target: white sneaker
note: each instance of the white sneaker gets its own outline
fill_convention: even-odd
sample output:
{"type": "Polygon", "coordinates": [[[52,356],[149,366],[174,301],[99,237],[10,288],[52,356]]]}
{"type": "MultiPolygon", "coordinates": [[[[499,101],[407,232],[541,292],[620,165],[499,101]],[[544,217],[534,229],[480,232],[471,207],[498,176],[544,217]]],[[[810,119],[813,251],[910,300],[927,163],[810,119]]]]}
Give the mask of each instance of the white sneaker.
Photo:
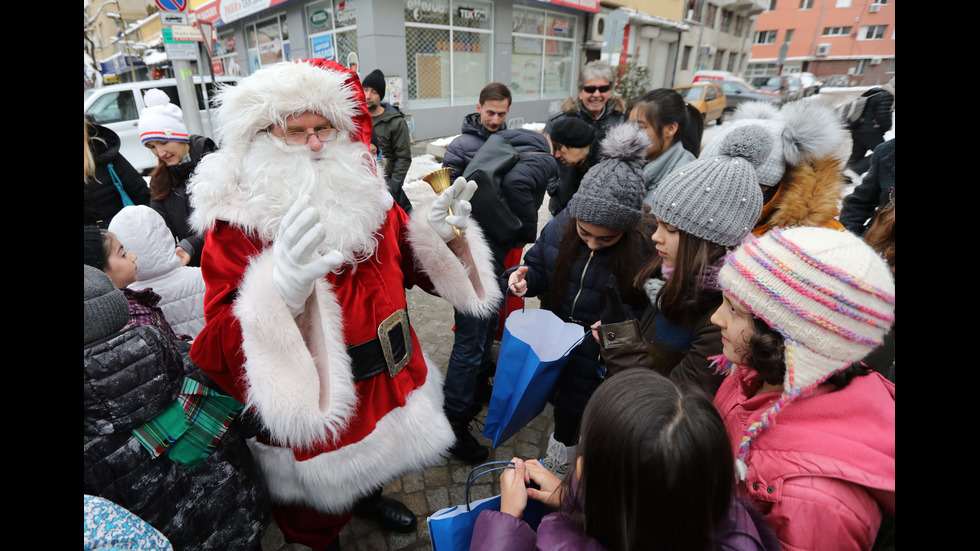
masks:
{"type": "Polygon", "coordinates": [[[549,441],[546,458],[542,460],[542,464],[553,474],[560,477],[566,473],[570,459],[574,456],[576,446],[567,446],[556,440],[553,432],[549,437],[549,441]]]}

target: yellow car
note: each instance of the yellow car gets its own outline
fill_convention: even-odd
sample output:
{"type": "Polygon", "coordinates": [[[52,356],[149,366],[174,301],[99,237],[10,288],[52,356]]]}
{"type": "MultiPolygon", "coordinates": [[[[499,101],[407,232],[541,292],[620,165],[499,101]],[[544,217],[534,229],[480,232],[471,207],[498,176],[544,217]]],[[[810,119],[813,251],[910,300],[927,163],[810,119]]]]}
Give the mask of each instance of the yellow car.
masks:
{"type": "Polygon", "coordinates": [[[718,126],[723,123],[724,114],[727,103],[725,94],[720,85],[709,81],[701,81],[687,86],[680,86],[673,88],[689,103],[693,105],[701,112],[705,125],[709,122],[714,120],[718,126]]]}

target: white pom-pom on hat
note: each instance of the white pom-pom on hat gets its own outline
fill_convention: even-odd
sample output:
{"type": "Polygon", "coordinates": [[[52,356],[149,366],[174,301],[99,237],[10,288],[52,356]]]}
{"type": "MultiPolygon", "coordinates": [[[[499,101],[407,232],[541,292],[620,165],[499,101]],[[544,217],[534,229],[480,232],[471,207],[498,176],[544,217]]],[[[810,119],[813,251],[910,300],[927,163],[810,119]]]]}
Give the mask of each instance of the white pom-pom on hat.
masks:
{"type": "Polygon", "coordinates": [[[145,106],[140,115],[138,126],[141,143],[145,144],[149,141],[157,140],[189,143],[189,135],[182,119],[182,112],[180,107],[171,103],[168,95],[160,89],[151,88],[143,96],[145,106]]]}

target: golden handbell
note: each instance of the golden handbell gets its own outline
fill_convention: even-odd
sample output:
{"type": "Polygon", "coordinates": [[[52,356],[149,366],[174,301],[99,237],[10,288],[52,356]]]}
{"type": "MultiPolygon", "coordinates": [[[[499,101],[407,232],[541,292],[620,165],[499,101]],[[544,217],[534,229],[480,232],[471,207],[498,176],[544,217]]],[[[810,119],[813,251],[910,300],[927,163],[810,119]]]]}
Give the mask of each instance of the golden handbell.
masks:
{"type": "MultiPolygon", "coordinates": [[[[446,167],[435,170],[422,178],[427,183],[428,183],[435,193],[439,195],[451,186],[450,178],[451,168],[446,167]]],[[[455,226],[451,226],[454,233],[457,239],[461,239],[461,230],[455,226]]],[[[451,206],[448,210],[449,215],[453,216],[455,215],[451,206]]]]}

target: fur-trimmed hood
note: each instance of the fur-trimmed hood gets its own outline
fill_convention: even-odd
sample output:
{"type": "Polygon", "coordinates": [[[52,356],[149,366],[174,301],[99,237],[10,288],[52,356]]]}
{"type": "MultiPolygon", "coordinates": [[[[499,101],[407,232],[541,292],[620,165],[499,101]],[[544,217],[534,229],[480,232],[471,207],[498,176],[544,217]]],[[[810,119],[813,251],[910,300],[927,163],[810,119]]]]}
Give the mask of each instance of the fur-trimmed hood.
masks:
{"type": "Polygon", "coordinates": [[[778,184],[775,194],[763,207],[760,219],[753,231],[753,235],[760,236],[774,227],[785,228],[802,226],[844,229],[837,218],[843,189],[842,164],[840,160],[831,156],[819,159],[804,162],[788,169],[778,184]]]}

